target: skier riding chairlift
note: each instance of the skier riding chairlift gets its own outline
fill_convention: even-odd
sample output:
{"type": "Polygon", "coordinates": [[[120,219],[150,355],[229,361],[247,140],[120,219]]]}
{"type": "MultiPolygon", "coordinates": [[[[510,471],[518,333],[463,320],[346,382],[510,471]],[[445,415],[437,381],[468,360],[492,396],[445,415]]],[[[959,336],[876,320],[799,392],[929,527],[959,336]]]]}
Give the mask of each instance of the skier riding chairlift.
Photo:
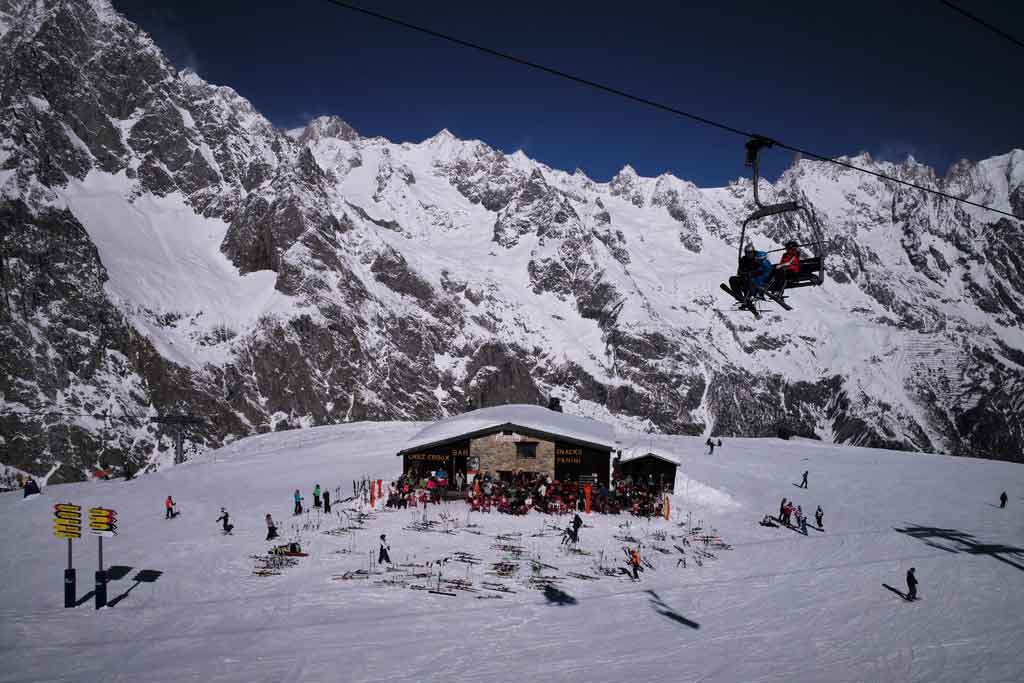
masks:
{"type": "Polygon", "coordinates": [[[785,290],[811,286],[821,286],[824,281],[824,243],[819,226],[807,209],[795,201],[790,201],[767,205],[761,203],[758,195],[759,179],[759,153],[764,148],[773,146],[773,141],[763,138],[753,138],[746,143],[746,165],[752,168],[754,202],[757,208],[742,223],[738,251],[737,275],[729,278],[729,285],[722,284],[721,288],[736,299],[738,310],[748,310],[759,319],[760,315],[755,299],[769,298],[785,309],[792,310],[785,300],[785,290]],[[778,266],[772,267],[768,258],[770,252],[758,252],[746,236],[748,223],[770,216],[802,211],[814,239],[802,244],[795,240],[787,240],[784,249],[785,253],[778,266]],[[800,247],[811,249],[813,256],[801,257],[800,247]]]}

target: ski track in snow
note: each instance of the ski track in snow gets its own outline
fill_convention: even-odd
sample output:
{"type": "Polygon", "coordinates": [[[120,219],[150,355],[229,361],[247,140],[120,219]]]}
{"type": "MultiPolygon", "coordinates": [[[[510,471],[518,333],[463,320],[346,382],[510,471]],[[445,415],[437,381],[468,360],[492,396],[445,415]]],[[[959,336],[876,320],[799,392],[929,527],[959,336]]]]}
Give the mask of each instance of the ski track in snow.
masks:
{"type": "MultiPolygon", "coordinates": [[[[564,527],[569,519],[472,514],[481,534],[416,532],[402,529],[423,511],[378,512],[354,538],[307,531],[298,534],[310,555],[278,577],[254,577],[250,556],[265,551],[263,514],[272,512],[286,539],[293,536],[290,493],[299,487],[309,503],[314,482],[347,495],[354,477],[395,477],[402,462],[394,455],[423,423],[363,423],[258,436],[232,444],[199,460],[130,481],[47,486],[42,497],[23,501],[16,493],[0,496],[8,552],[0,562],[0,654],[7,660],[0,681],[370,681],[476,680],[913,681],[1015,681],[1024,667],[1023,594],[1024,550],[1000,555],[949,551],[955,541],[912,537],[895,529],[916,525],[970,533],[976,543],[1024,548],[1024,525],[1019,508],[1024,469],[1018,464],[761,439],[731,439],[708,457],[700,437],[641,436],[681,461],[671,521],[588,515],[580,543],[593,557],[561,554],[558,533],[532,538],[545,521],[564,527]],[[355,580],[334,582],[331,577],[375,561],[378,534],[387,532],[395,562],[431,560],[462,549],[492,563],[504,555],[490,547],[498,533],[518,532],[526,552],[566,571],[589,573],[603,548],[609,565],[621,566],[621,531],[642,539],[653,566],[637,583],[613,577],[587,582],[566,577],[558,586],[576,601],[560,606],[526,585],[527,565],[513,581],[485,575],[481,564],[469,568],[470,579],[506,582],[518,592],[485,601],[458,590],[453,598],[355,580]],[[96,612],[89,601],[73,611],[60,607],[66,544],[52,537],[52,502],[113,506],[119,513],[119,535],[104,544],[105,561],[133,569],[107,589],[111,600],[129,591],[117,606],[96,612]],[[678,554],[661,555],[649,547],[651,532],[681,533],[688,512],[733,545],[699,567],[675,568],[678,554]],[[810,516],[818,503],[825,509],[825,532],[760,528],[760,516],[777,511],[781,497],[796,498],[810,516]],[[907,568],[917,566],[922,601],[906,604],[881,587],[884,582],[902,589],[907,568]],[[215,520],[221,504],[231,512],[236,532],[223,537],[215,520]],[[163,520],[162,500],[172,493],[183,514],[174,521],[163,520]],[[165,572],[156,582],[133,585],[132,578],[142,568],[165,572]],[[1012,493],[1008,510],[993,507],[1003,489],[1012,493]],[[794,488],[803,469],[810,470],[809,490],[794,488]],[[354,544],[356,554],[336,554],[354,544]]],[[[74,543],[79,598],[91,589],[97,542],[90,537],[74,543]]],[[[430,519],[447,511],[462,525],[468,517],[464,503],[429,508],[430,519]]],[[[466,577],[466,565],[449,562],[445,577],[466,577]]]]}

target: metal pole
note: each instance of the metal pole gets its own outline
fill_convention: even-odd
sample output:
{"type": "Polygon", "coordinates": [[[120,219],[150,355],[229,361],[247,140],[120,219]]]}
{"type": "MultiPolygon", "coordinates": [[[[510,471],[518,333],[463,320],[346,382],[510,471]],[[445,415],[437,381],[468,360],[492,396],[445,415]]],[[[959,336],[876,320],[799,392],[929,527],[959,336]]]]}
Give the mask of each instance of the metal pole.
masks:
{"type": "Polygon", "coordinates": [[[72,538],[67,538],[68,548],[68,566],[64,574],[64,598],[65,608],[74,608],[76,605],[76,573],[72,564],[72,538]]]}
{"type": "Polygon", "coordinates": [[[102,536],[98,536],[99,558],[99,568],[95,574],[95,608],[99,609],[107,605],[106,573],[103,569],[102,548],[102,536]]]}

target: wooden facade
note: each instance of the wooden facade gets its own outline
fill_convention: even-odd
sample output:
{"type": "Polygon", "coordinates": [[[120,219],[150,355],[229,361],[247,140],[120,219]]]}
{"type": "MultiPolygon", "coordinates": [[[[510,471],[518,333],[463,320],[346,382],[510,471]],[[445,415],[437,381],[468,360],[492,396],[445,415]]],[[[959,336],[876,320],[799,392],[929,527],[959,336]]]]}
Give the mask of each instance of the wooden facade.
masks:
{"type": "Polygon", "coordinates": [[[618,466],[621,476],[626,477],[631,476],[634,481],[640,481],[657,484],[664,490],[674,491],[674,485],[678,464],[668,459],[653,453],[648,453],[641,456],[620,462],[618,466]]]}
{"type": "Polygon", "coordinates": [[[403,472],[417,478],[425,477],[443,467],[452,479],[458,471],[468,476],[488,473],[497,478],[507,477],[517,472],[533,472],[547,475],[557,481],[577,481],[609,485],[612,446],[589,443],[559,435],[543,432],[519,425],[505,424],[488,429],[461,435],[451,440],[409,448],[399,453],[403,458],[403,472]]]}

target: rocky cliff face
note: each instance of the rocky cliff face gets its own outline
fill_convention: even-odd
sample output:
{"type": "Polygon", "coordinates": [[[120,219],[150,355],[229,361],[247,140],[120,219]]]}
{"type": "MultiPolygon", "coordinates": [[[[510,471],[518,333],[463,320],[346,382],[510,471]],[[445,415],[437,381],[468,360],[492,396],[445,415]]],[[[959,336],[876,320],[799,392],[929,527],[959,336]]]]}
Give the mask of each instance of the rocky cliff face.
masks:
{"type": "MultiPolygon", "coordinates": [[[[173,69],[147,35],[115,13],[106,0],[0,0],[0,272],[2,276],[0,410],[0,462],[39,474],[60,463],[53,480],[81,478],[93,464],[155,466],[168,461],[171,438],[152,416],[191,412],[207,420],[189,436],[194,453],[248,433],[359,419],[429,419],[464,409],[467,403],[536,402],[555,394],[570,411],[660,431],[772,436],[780,430],[843,442],[1020,460],[1024,433],[1024,235],[1021,224],[838,167],[802,161],[760,192],[770,200],[799,199],[810,216],[766,218],[753,232],[758,247],[769,248],[818,228],[827,241],[828,283],[791,294],[795,312],[754,318],[734,311],[716,286],[734,269],[738,222],[754,207],[749,181],[707,190],[668,175],[645,179],[628,167],[604,184],[443,132],[417,145],[363,137],[338,117],[322,117],[297,131],[278,131],[236,92],[173,69]]],[[[912,160],[896,165],[856,156],[854,162],[1024,215],[1024,151],[975,163],[961,162],[943,178],[912,160]]]]}

